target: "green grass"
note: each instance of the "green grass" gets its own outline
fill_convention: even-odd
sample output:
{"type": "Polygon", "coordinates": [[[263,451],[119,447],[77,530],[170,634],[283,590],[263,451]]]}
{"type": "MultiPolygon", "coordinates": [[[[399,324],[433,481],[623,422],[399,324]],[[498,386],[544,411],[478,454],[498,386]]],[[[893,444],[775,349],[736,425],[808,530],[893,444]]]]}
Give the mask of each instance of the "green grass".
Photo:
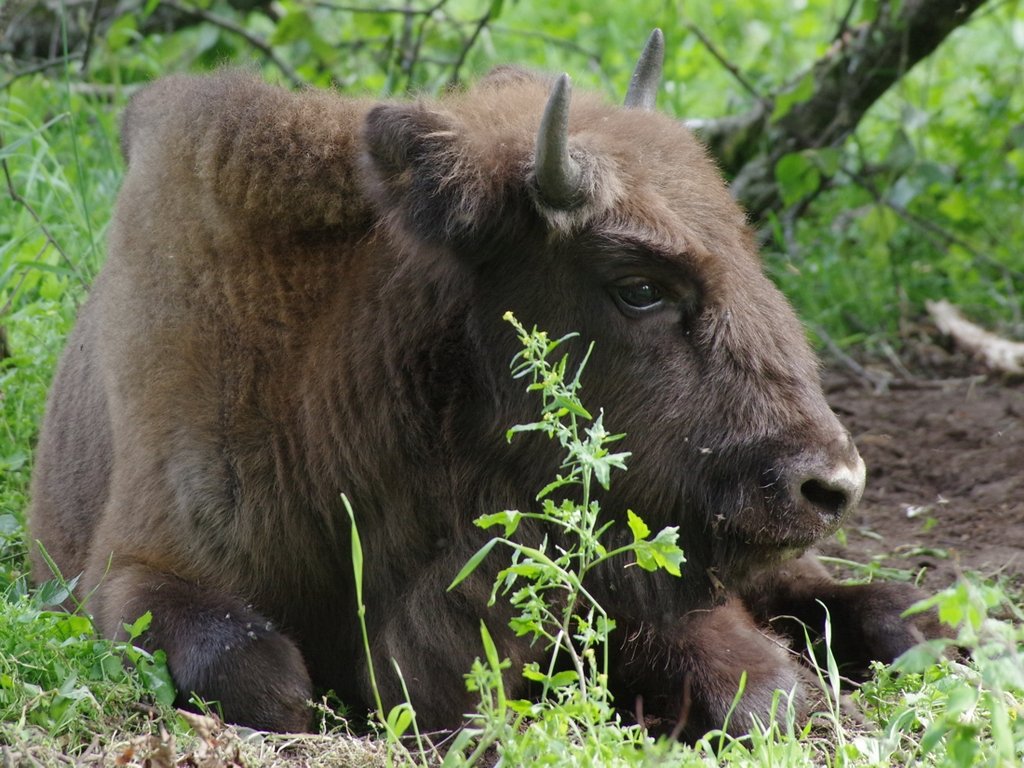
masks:
{"type": "MultiPolygon", "coordinates": [[[[90,742],[94,734],[113,723],[129,729],[140,717],[139,703],[149,697],[166,708],[173,700],[173,692],[164,662],[128,644],[99,639],[88,615],[60,610],[57,606],[69,596],[69,586],[54,580],[29,591],[20,579],[7,588],[0,603],[0,736],[9,743],[31,739],[31,732],[44,733],[59,745],[72,747],[90,742]]],[[[135,637],[144,629],[145,621],[135,628],[135,637]]]]}
{"type": "MultiPolygon", "coordinates": [[[[270,80],[283,75],[235,34],[209,27],[141,38],[134,17],[125,17],[97,45],[87,78],[72,68],[18,78],[0,92],[0,152],[18,200],[0,177],[0,320],[12,354],[0,367],[0,742],[45,764],[87,749],[95,737],[108,755],[144,754],[143,735],[181,755],[204,749],[225,764],[236,746],[252,765],[270,764],[291,755],[324,756],[348,749],[339,765],[382,760],[381,752],[346,739],[331,724],[329,736],[290,741],[229,732],[205,738],[163,705],[135,706],[154,697],[153,681],[129,661],[130,648],[98,639],[87,617],[53,612],[60,585],[33,594],[25,588],[24,520],[35,435],[59,350],[102,258],[104,233],[122,173],[116,121],[133,86],[161,73],[255,60],[270,80]]],[[[869,176],[871,189],[841,174],[798,220],[776,222],[779,248],[766,253],[768,268],[805,319],[821,326],[845,347],[898,346],[921,317],[924,300],[945,297],[997,330],[1024,337],[1024,219],[1019,212],[1024,193],[1024,24],[1018,2],[1002,2],[960,32],[872,110],[840,157],[843,167],[869,176]]],[[[804,724],[790,719],[741,741],[713,733],[694,748],[639,740],[639,747],[612,746],[599,732],[589,753],[575,752],[557,718],[533,726],[516,748],[556,764],[645,764],[759,766],[868,765],[1012,766],[1024,759],[1024,681],[1019,596],[998,587],[964,582],[942,600],[949,619],[960,618],[960,643],[975,653],[970,663],[911,658],[901,674],[885,670],[852,697],[860,717],[846,715],[847,693],[826,701],[821,715],[804,724]]],[[[572,74],[577,83],[621,99],[637,49],[654,23],[664,27],[670,44],[661,108],[681,117],[711,117],[744,111],[752,98],[684,27],[689,22],[701,27],[757,88],[770,91],[823,51],[847,2],[710,2],[681,6],[663,1],[542,3],[530,0],[498,6],[467,0],[447,5],[457,23],[441,21],[425,29],[424,50],[434,58],[454,56],[485,9],[500,10],[460,72],[469,81],[503,60],[572,74]]],[[[274,43],[274,51],[308,81],[366,93],[444,88],[451,69],[424,61],[410,74],[385,44],[403,32],[399,16],[341,15],[281,0],[281,22],[238,13],[219,1],[213,9],[274,43]],[[381,44],[354,50],[344,44],[358,36],[381,44]]]]}

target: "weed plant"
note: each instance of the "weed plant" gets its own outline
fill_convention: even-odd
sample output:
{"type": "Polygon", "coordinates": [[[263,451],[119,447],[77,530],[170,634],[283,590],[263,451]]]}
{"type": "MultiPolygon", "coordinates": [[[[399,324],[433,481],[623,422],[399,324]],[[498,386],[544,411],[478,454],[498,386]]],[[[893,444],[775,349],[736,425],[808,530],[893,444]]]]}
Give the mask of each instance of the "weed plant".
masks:
{"type": "MultiPolygon", "coordinates": [[[[415,712],[407,702],[385,714],[378,702],[377,714],[391,765],[475,765],[628,766],[865,766],[918,765],[957,768],[1018,766],[1024,759],[1024,614],[1003,587],[966,578],[917,607],[937,609],[942,620],[958,629],[955,639],[919,645],[890,668],[877,666],[875,678],[849,696],[831,660],[818,672],[825,705],[807,721],[798,720],[781,691],[775,701],[778,716],[739,739],[715,730],[691,746],[651,738],[640,727],[623,723],[607,690],[606,647],[615,624],[584,588],[587,572],[614,557],[625,567],[661,568],[675,574],[684,560],[671,527],[652,536],[637,514],[622,521],[634,535],[630,545],[608,551],[600,540],[613,522],[601,519],[597,487],[608,487],[615,470],[623,471],[628,455],[610,450],[620,436],[606,432],[601,414],[593,418],[579,398],[582,365],[570,376],[567,357],[551,359],[567,337],[553,341],[540,331],[528,332],[510,317],[524,346],[513,368],[541,398],[541,419],[509,430],[508,438],[535,431],[561,443],[566,455],[559,476],[539,493],[539,511],[508,510],[480,517],[476,524],[499,530],[454,579],[453,587],[487,559],[511,553],[494,584],[492,600],[509,600],[516,611],[511,626],[550,648],[550,663],[522,671],[544,693],[535,701],[512,700],[505,693],[503,673],[508,668],[482,622],[482,654],[465,678],[481,701],[466,726],[440,749],[416,729],[415,712]],[[516,528],[526,519],[559,533],[535,548],[516,541],[516,528]],[[945,657],[953,648],[962,656],[945,657]]],[[[123,732],[157,727],[135,710],[140,699],[155,702],[157,722],[178,733],[186,726],[165,707],[174,695],[160,656],[98,638],[87,615],[54,610],[75,585],[55,579],[30,592],[20,578],[9,584],[0,603],[0,743],[49,750],[55,764],[97,739],[113,740],[123,732]]],[[[257,736],[259,758],[248,765],[278,765],[287,763],[287,742],[257,736]]],[[[336,751],[342,732],[304,742],[304,750],[336,751]]],[[[352,550],[358,578],[363,554],[356,535],[352,550]]],[[[145,631],[148,615],[127,630],[133,640],[145,631]]],[[[351,754],[373,755],[363,747],[351,754]]]]}
{"type": "MultiPolygon", "coordinates": [[[[142,35],[140,14],[129,13],[97,40],[88,76],[71,66],[8,80],[7,59],[0,61],[0,155],[10,175],[0,177],[0,320],[10,354],[0,368],[0,747],[34,740],[60,764],[94,738],[109,742],[116,731],[147,729],[132,704],[155,693],[133,663],[122,663],[129,649],[97,638],[86,615],[55,611],[65,585],[55,581],[33,592],[25,584],[24,514],[34,439],[56,357],[101,257],[104,229],[121,175],[115,123],[132,88],[160,74],[233,62],[251,66],[252,48],[226,28],[203,27],[142,35]]],[[[774,221],[778,252],[768,252],[768,268],[802,315],[821,325],[841,346],[898,343],[920,314],[924,299],[947,298],[1005,333],[1022,334],[1023,221],[1019,214],[1024,182],[1024,49],[1019,2],[997,2],[910,74],[872,110],[844,150],[825,159],[840,170],[803,215],[774,221]],[[854,180],[847,170],[868,178],[877,194],[854,180]],[[939,230],[923,228],[913,220],[931,221],[939,230]]],[[[789,716],[740,740],[713,732],[691,748],[655,742],[611,718],[611,726],[595,725],[611,704],[603,696],[601,635],[611,624],[581,591],[566,625],[567,598],[589,559],[610,555],[594,547],[569,560],[550,544],[535,555],[516,549],[512,512],[482,519],[500,531],[486,557],[511,551],[513,558],[494,599],[521,598],[522,628],[535,622],[574,675],[561,677],[554,667],[530,670],[549,691],[540,703],[509,702],[501,689],[502,660],[482,627],[483,657],[467,677],[482,697],[479,711],[448,763],[519,759],[551,764],[639,764],[754,766],[1015,766],[1024,764],[1024,649],[1020,589],[965,579],[935,599],[935,605],[957,630],[958,660],[943,659],[934,648],[919,649],[851,695],[861,715],[849,719],[845,692],[806,724],[789,716]]],[[[463,75],[471,82],[497,62],[514,61],[547,71],[571,71],[582,87],[599,88],[618,100],[639,43],[655,22],[665,27],[672,42],[659,107],[683,118],[742,113],[753,99],[685,28],[690,23],[711,31],[720,49],[756,88],[769,92],[827,47],[840,14],[872,14],[875,3],[757,0],[740,5],[722,0],[670,7],[662,2],[542,4],[529,0],[506,4],[466,0],[467,20],[489,8],[494,17],[465,63],[463,75]]],[[[427,35],[417,78],[397,65],[403,17],[356,14],[342,17],[298,0],[279,0],[276,19],[219,0],[201,4],[265,40],[309,82],[369,92],[440,89],[446,80],[430,57],[462,46],[463,34],[427,35]],[[347,35],[382,41],[380,46],[351,47],[347,35]]],[[[415,725],[410,709],[389,712],[393,761],[422,762],[436,755],[425,741],[409,752],[405,733],[415,725]]],[[[554,488],[531,515],[548,515],[554,531],[577,525],[599,544],[601,529],[586,504],[576,520],[556,502],[554,488]]],[[[569,408],[563,426],[582,428],[581,443],[596,424],[569,408]]],[[[610,439],[588,477],[614,469],[610,439]]],[[[634,559],[652,539],[636,518],[634,559]]],[[[157,718],[175,732],[179,722],[163,708],[157,718]]],[[[265,76],[281,79],[275,66],[264,65],[265,76]]],[[[561,440],[551,421],[540,430],[561,440]]],[[[273,754],[249,765],[276,764],[273,754]]]]}
{"type": "MultiPolygon", "coordinates": [[[[391,764],[461,766],[491,765],[610,766],[668,765],[691,766],[832,766],[836,768],[900,765],[1017,767],[1024,759],[1024,614],[999,586],[965,577],[949,589],[912,607],[912,611],[936,609],[943,623],[957,629],[955,639],[933,640],[911,650],[890,667],[876,665],[874,678],[850,695],[830,651],[831,627],[826,624],[823,666],[813,666],[822,695],[822,707],[805,722],[799,721],[785,692],[777,691],[770,720],[740,739],[715,730],[691,746],[649,736],[640,726],[623,724],[608,689],[607,647],[615,623],[585,589],[585,578],[590,569],[617,557],[625,567],[663,569],[678,577],[685,557],[676,544],[678,529],[666,528],[653,537],[638,515],[629,510],[626,523],[634,536],[631,544],[607,551],[600,539],[616,522],[603,519],[593,483],[607,490],[614,470],[625,471],[628,454],[609,450],[622,436],[606,432],[601,412],[594,418],[578,396],[586,358],[570,376],[567,356],[554,354],[570,336],[552,340],[543,331],[529,330],[507,313],[523,347],[513,361],[513,376],[526,379],[542,401],[539,421],[510,428],[507,438],[535,431],[559,442],[565,454],[559,475],[538,493],[539,511],[506,510],[477,518],[478,527],[501,529],[462,568],[449,588],[454,588],[501,548],[511,552],[511,562],[497,574],[490,600],[508,599],[516,612],[509,624],[518,634],[544,643],[551,653],[547,666],[528,665],[521,674],[542,689],[536,701],[512,700],[506,694],[503,675],[510,662],[501,658],[484,621],[480,622],[483,658],[478,658],[466,678],[467,688],[481,697],[477,710],[441,753],[415,729],[415,712],[407,702],[384,715],[378,698],[377,713],[387,739],[391,764]],[[559,535],[534,548],[517,541],[514,535],[522,520],[530,520],[559,535]],[[412,750],[405,735],[410,726],[415,732],[412,750]]],[[[357,584],[362,556],[353,522],[357,584]]]]}
{"type": "Polygon", "coordinates": [[[10,584],[0,600],[0,740],[9,745],[36,740],[42,735],[72,753],[89,744],[97,732],[108,730],[115,722],[120,729],[133,721],[140,727],[143,700],[153,701],[153,710],[167,713],[175,695],[162,651],[151,655],[133,644],[146,629],[152,617],[148,612],[127,629],[129,639],[121,643],[100,638],[87,614],[60,610],[58,606],[69,598],[76,582],[54,579],[29,592],[23,579],[10,584]]]}

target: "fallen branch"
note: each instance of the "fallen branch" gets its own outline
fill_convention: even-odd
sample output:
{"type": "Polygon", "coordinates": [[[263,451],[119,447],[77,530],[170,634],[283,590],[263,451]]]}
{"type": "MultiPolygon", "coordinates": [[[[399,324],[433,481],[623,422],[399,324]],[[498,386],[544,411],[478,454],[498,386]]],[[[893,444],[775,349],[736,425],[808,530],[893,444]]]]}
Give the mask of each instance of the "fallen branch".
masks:
{"type": "Polygon", "coordinates": [[[820,326],[815,326],[813,330],[826,347],[829,353],[841,364],[852,372],[855,376],[863,381],[873,389],[876,394],[882,394],[888,390],[893,380],[892,376],[886,372],[877,373],[868,370],[844,352],[825,330],[820,326]]]}
{"type": "Polygon", "coordinates": [[[1024,374],[1024,343],[1009,340],[996,335],[965,319],[957,307],[945,300],[926,302],[926,308],[940,332],[950,337],[956,345],[984,363],[990,370],[1017,375],[1024,374]]]}

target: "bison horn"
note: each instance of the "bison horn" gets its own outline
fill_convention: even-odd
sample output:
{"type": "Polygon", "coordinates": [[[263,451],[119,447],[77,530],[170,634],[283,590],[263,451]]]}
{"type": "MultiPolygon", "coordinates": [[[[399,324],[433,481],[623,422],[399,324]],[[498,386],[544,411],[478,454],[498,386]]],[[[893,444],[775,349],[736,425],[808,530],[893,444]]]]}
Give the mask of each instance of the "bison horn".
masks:
{"type": "Polygon", "coordinates": [[[535,162],[536,180],[541,199],[555,209],[570,209],[581,202],[583,181],[581,168],[570,156],[568,145],[568,128],[571,82],[568,74],[563,74],[556,81],[546,106],[541,122],[536,149],[535,162]]]}
{"type": "Polygon", "coordinates": [[[624,104],[628,108],[638,108],[643,110],[650,111],[654,109],[661,78],[664,58],[664,36],[661,29],[655,28],[650,35],[634,70],[624,104]]]}

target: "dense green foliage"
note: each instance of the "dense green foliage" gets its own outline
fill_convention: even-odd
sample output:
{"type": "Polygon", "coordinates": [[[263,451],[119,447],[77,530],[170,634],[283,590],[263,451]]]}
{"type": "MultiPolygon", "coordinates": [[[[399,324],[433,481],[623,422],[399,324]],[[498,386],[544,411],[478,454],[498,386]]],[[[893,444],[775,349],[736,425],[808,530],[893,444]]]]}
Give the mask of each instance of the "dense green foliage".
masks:
{"type": "MultiPolygon", "coordinates": [[[[121,174],[115,121],[128,96],[141,83],[166,72],[213,67],[228,62],[260,67],[269,79],[296,77],[319,86],[337,85],[347,92],[438,91],[456,77],[470,81],[497,62],[514,61],[541,69],[570,71],[577,82],[620,100],[640,43],[654,23],[666,29],[668,48],[660,108],[684,118],[712,118],[745,112],[756,99],[746,88],[765,94],[776,92],[827,50],[849,3],[832,0],[698,4],[684,9],[651,0],[621,6],[614,3],[444,2],[432,14],[347,13],[302,0],[276,2],[275,20],[257,10],[242,13],[223,1],[207,3],[218,20],[245,30],[246,35],[209,23],[142,35],[147,16],[126,13],[98,35],[84,75],[77,60],[17,78],[21,64],[7,61],[10,78],[0,81],[0,158],[6,162],[14,194],[0,193],[0,325],[6,327],[13,358],[0,363],[4,418],[0,434],[0,468],[15,476],[0,488],[0,514],[21,514],[30,445],[57,350],[103,253],[103,234],[121,174]],[[746,86],[722,66],[688,25],[701,29],[743,77],[746,86]],[[251,44],[259,41],[274,58],[251,44]]],[[[1024,333],[1024,217],[1019,216],[1024,182],[1024,23],[1019,2],[993,2],[884,96],[843,149],[790,158],[776,170],[785,194],[796,202],[819,181],[825,186],[810,203],[777,212],[764,225],[774,237],[765,249],[767,267],[807,321],[842,343],[895,346],[916,337],[925,299],[947,298],[975,317],[1011,335],[1024,333]]],[[[850,25],[871,20],[876,3],[855,3],[850,25]]],[[[182,15],[153,1],[146,8],[181,21],[182,15]]]]}
{"type": "MultiPolygon", "coordinates": [[[[116,121],[128,97],[141,83],[165,73],[236,64],[258,68],[269,80],[304,82],[354,93],[436,92],[457,81],[472,81],[496,63],[513,61],[538,69],[570,72],[577,83],[621,100],[636,53],[652,25],[662,26],[669,42],[660,108],[681,118],[716,118],[745,112],[757,99],[793,81],[832,46],[849,0],[718,0],[684,4],[655,0],[545,3],[528,0],[457,0],[410,3],[414,13],[355,13],[304,0],[278,0],[267,15],[257,2],[153,2],[98,29],[85,72],[78,58],[31,72],[31,63],[0,56],[0,323],[8,356],[0,355],[0,698],[3,707],[0,741],[28,722],[71,745],[153,686],[119,662],[125,649],[98,642],[86,617],[52,614],[44,597],[24,593],[24,515],[35,435],[59,350],[102,259],[105,229],[122,173],[116,121]],[[207,7],[214,20],[174,28],[187,18],[173,7],[207,7]],[[718,61],[693,28],[703,31],[744,82],[718,61]]],[[[1024,336],[1024,88],[1024,14],[1017,0],[993,0],[875,105],[843,148],[791,156],[775,170],[789,206],[764,221],[766,267],[808,322],[861,355],[883,348],[903,349],[929,331],[921,321],[925,299],[947,298],[976,318],[1009,335],[1024,336]]],[[[688,764],[1011,765],[1024,752],[1024,691],[1017,628],[988,614],[1007,600],[998,590],[966,587],[945,597],[951,616],[962,613],[964,646],[986,650],[974,666],[920,664],[899,678],[886,673],[860,693],[872,721],[856,729],[836,714],[807,728],[783,717],[782,732],[739,743],[716,735],[679,760],[688,764]]],[[[868,22],[891,2],[853,2],[850,26],[868,22]]],[[[88,25],[88,15],[73,3],[62,36],[88,25]]],[[[655,753],[641,750],[628,759],[654,759],[655,753]]]]}

